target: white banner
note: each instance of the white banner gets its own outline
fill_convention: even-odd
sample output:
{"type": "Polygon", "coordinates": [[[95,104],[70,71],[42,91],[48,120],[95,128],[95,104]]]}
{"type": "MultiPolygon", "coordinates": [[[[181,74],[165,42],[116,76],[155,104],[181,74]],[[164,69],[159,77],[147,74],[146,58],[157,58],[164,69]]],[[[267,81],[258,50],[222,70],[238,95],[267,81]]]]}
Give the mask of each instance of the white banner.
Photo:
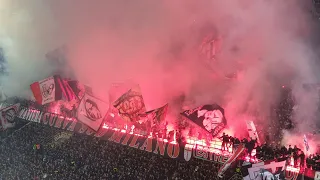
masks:
{"type": "Polygon", "coordinates": [[[42,97],[42,104],[46,104],[55,101],[55,89],[56,89],[55,85],[55,81],[53,76],[51,77],[50,77],[41,81],[39,81],[39,84],[42,97]]]}
{"type": "Polygon", "coordinates": [[[250,138],[258,140],[257,141],[259,145],[260,143],[259,138],[257,133],[256,128],[253,122],[254,121],[246,121],[247,128],[249,135],[250,138]]]}
{"type": "Polygon", "coordinates": [[[96,131],[98,130],[104,118],[107,113],[109,106],[109,104],[100,100],[100,99],[94,97],[86,93],[82,99],[77,111],[77,116],[78,120],[91,128],[96,131]]]}
{"type": "Polygon", "coordinates": [[[258,163],[256,164],[252,164],[252,167],[247,169],[249,170],[248,171],[249,175],[244,177],[244,180],[258,180],[269,177],[278,177],[280,172],[284,171],[286,166],[286,161],[276,162],[273,161],[268,164],[265,164],[265,162],[258,163]]]}

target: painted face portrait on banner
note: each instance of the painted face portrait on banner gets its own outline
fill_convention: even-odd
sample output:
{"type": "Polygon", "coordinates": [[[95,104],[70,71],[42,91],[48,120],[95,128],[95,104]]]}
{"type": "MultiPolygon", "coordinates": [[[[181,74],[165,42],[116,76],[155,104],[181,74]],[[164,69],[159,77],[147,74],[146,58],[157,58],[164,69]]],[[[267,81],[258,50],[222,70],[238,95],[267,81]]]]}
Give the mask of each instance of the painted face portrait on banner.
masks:
{"type": "Polygon", "coordinates": [[[102,116],[97,104],[93,101],[89,99],[88,98],[85,102],[86,117],[92,120],[93,121],[95,121],[101,118],[102,116]]]}
{"type": "Polygon", "coordinates": [[[4,116],[7,121],[11,123],[13,123],[15,119],[15,117],[17,113],[15,109],[13,108],[9,109],[8,110],[4,112],[4,116]]]}
{"type": "Polygon", "coordinates": [[[202,110],[198,111],[198,118],[203,117],[204,117],[202,123],[206,130],[210,132],[214,129],[221,123],[223,122],[223,115],[221,111],[217,109],[216,110],[212,110],[210,111],[206,110],[202,110]]]}
{"type": "Polygon", "coordinates": [[[187,110],[181,113],[182,115],[190,120],[195,124],[204,129],[208,132],[214,137],[218,135],[226,126],[227,125],[227,121],[224,115],[224,109],[220,106],[217,104],[209,104],[201,106],[190,110],[187,110]]]}

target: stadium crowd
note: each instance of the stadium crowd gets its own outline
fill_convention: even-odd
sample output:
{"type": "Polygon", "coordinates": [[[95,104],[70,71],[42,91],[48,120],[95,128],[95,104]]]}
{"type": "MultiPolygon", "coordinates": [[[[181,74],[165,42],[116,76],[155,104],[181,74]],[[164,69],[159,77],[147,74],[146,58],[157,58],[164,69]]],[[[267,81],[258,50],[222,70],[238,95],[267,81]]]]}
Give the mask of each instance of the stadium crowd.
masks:
{"type": "MultiPolygon", "coordinates": [[[[0,165],[0,179],[8,180],[12,180],[32,179],[36,180],[45,179],[67,179],[91,180],[98,179],[151,179],[218,179],[216,174],[220,165],[215,163],[194,158],[188,162],[164,158],[164,157],[119,144],[106,141],[94,137],[81,134],[67,132],[63,130],[35,123],[29,123],[6,138],[1,140],[0,153],[1,160],[0,165]],[[61,136],[64,132],[66,136],[61,136]]],[[[220,138],[223,142],[223,148],[230,145],[235,148],[241,143],[246,144],[247,152],[251,153],[256,148],[256,158],[263,160],[270,160],[278,158],[285,158],[295,166],[305,166],[314,170],[319,170],[320,164],[320,156],[316,154],[306,158],[304,152],[296,147],[282,147],[265,144],[258,147],[254,139],[244,139],[240,140],[235,137],[228,136],[225,134],[220,138]]],[[[287,128],[288,124],[291,126],[290,115],[293,107],[291,106],[292,102],[287,102],[282,104],[281,111],[277,113],[281,128],[287,128]]],[[[31,107],[36,105],[25,101],[24,106],[31,107]]]]}
{"type": "Polygon", "coordinates": [[[77,179],[81,180],[112,179],[126,179],[130,180],[139,179],[206,179],[215,179],[218,165],[211,162],[196,159],[186,162],[166,158],[133,148],[106,141],[101,140],[97,138],[85,135],[74,133],[69,136],[65,136],[63,141],[53,138],[64,132],[62,130],[35,123],[30,123],[8,137],[1,142],[0,151],[1,162],[0,163],[0,171],[1,179],[8,180],[37,179],[64,180],[77,179]]]}
{"type": "Polygon", "coordinates": [[[280,160],[288,160],[289,166],[300,167],[306,167],[318,171],[320,170],[320,154],[310,154],[307,158],[304,152],[295,145],[293,148],[290,144],[288,147],[265,143],[261,145],[257,144],[256,140],[251,139],[249,140],[245,138],[240,141],[238,138],[230,136],[224,133],[221,138],[222,142],[222,150],[227,149],[224,147],[231,147],[231,146],[236,148],[240,143],[244,143],[246,148],[246,157],[252,157],[249,159],[258,159],[264,161],[272,160],[276,159],[280,160]],[[255,153],[252,153],[255,148],[255,153]]]}
{"type": "MultiPolygon", "coordinates": [[[[82,179],[86,180],[105,179],[189,179],[216,179],[219,165],[211,162],[193,158],[188,162],[171,159],[111,142],[102,140],[98,138],[82,134],[67,132],[63,130],[36,123],[30,123],[1,141],[0,152],[0,156],[2,160],[0,163],[0,179],[11,180],[34,179],[34,180],[47,179],[82,179]]],[[[257,146],[257,157],[264,160],[268,160],[276,158],[286,158],[290,157],[290,153],[294,154],[294,162],[299,162],[303,165],[303,157],[300,153],[304,153],[296,147],[283,148],[272,148],[271,146],[263,145],[261,147],[257,146]],[[301,161],[296,160],[301,157],[301,161]]],[[[317,169],[316,164],[312,164],[312,160],[307,158],[307,167],[317,169]]],[[[243,143],[250,144],[251,141],[242,140],[243,143]]],[[[319,158],[319,155],[312,157],[319,158]]],[[[247,145],[246,148],[252,148],[247,145]]]]}

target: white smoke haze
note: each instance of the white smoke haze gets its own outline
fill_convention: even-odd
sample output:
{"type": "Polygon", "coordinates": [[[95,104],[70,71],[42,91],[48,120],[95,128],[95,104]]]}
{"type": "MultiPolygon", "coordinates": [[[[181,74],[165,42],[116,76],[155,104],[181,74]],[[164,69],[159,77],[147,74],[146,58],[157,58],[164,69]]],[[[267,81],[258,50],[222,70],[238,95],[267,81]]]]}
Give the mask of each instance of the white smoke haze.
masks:
{"type": "MultiPolygon", "coordinates": [[[[151,1],[145,0],[131,1],[119,0],[115,1],[59,0],[42,1],[38,0],[27,0],[14,5],[8,0],[2,0],[5,11],[1,11],[1,42],[11,38],[10,43],[1,43],[6,51],[10,75],[2,80],[7,93],[19,94],[29,88],[30,82],[46,78],[45,74],[51,72],[44,58],[45,53],[65,43],[68,45],[68,62],[78,79],[84,83],[92,86],[96,94],[104,99],[108,99],[108,92],[113,82],[126,82],[129,78],[131,82],[139,83],[148,109],[153,109],[172,101],[178,96],[184,94],[186,99],[194,102],[193,107],[207,103],[217,102],[224,107],[230,127],[235,131],[245,127],[245,120],[251,119],[265,127],[270,125],[270,107],[278,102],[280,94],[279,90],[282,85],[293,85],[293,90],[299,109],[294,118],[296,122],[307,122],[311,124],[316,121],[310,114],[314,114],[317,101],[313,98],[306,99],[301,87],[301,83],[318,81],[314,66],[315,54],[308,43],[308,38],[312,37],[312,23],[308,13],[303,6],[295,1],[234,0],[230,1],[207,0],[195,1],[187,0],[167,1],[151,1]],[[221,37],[221,47],[216,61],[208,62],[198,57],[198,47],[203,38],[208,32],[221,37]],[[13,20],[9,19],[12,12],[19,13],[24,12],[23,19],[13,20]],[[223,76],[237,71],[238,76],[237,80],[228,80],[223,76]]],[[[303,123],[299,123],[299,130],[306,130],[303,123]]]]}
{"type": "Polygon", "coordinates": [[[48,9],[44,3],[44,1],[35,0],[29,1],[5,0],[0,0],[0,47],[3,48],[5,57],[7,61],[7,69],[10,75],[1,77],[1,83],[4,89],[4,92],[9,96],[17,96],[30,97],[31,93],[29,85],[33,82],[50,75],[51,70],[45,60],[45,52],[46,52],[57,46],[55,34],[55,25],[48,9]]]}

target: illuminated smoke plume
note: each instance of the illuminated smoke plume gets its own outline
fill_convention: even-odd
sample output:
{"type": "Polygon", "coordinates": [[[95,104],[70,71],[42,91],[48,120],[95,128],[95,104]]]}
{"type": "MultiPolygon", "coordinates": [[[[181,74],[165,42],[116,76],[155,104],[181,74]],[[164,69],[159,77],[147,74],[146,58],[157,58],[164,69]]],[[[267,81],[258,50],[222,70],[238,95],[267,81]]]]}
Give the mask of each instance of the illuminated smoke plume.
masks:
{"type": "Polygon", "coordinates": [[[29,86],[32,82],[43,79],[50,75],[51,69],[45,61],[45,53],[57,46],[57,41],[55,24],[51,16],[47,6],[44,1],[34,0],[22,1],[0,0],[0,47],[3,49],[6,62],[5,67],[8,74],[6,75],[1,75],[1,84],[4,88],[4,92],[9,96],[21,96],[30,98],[31,94],[29,86]]]}
{"type": "Polygon", "coordinates": [[[303,94],[300,90],[301,84],[307,81],[317,81],[312,62],[314,55],[307,42],[312,30],[310,18],[303,5],[297,4],[298,0],[287,2],[273,0],[269,1],[259,0],[254,1],[244,0],[222,1],[193,1],[189,0],[169,1],[150,1],[146,0],[130,1],[121,0],[115,1],[97,0],[93,1],[81,0],[50,0],[41,8],[36,8],[41,1],[34,1],[23,8],[29,13],[35,27],[20,25],[10,26],[19,27],[17,32],[6,32],[13,37],[12,51],[22,52],[8,62],[12,64],[12,72],[18,72],[7,79],[14,84],[18,76],[35,78],[42,72],[36,73],[32,64],[42,62],[40,56],[47,44],[55,44],[53,40],[60,39],[68,46],[68,61],[78,79],[86,84],[90,85],[98,96],[107,100],[109,97],[108,92],[113,83],[123,82],[140,83],[146,105],[148,110],[159,107],[168,102],[171,109],[181,110],[181,106],[187,105],[191,108],[208,103],[216,102],[224,107],[230,127],[233,131],[245,132],[239,129],[245,127],[244,120],[252,120],[264,127],[270,125],[270,108],[278,103],[279,90],[283,84],[294,86],[293,92],[303,113],[295,113],[296,121],[300,121],[299,117],[313,113],[315,103],[314,99],[303,100],[303,94]],[[220,51],[215,60],[209,61],[198,57],[198,49],[201,42],[208,34],[220,38],[220,51]],[[237,79],[226,79],[225,74],[237,74],[237,79]],[[54,33],[55,25],[59,25],[59,34],[54,33]],[[20,31],[32,33],[22,35],[20,31]]]}

